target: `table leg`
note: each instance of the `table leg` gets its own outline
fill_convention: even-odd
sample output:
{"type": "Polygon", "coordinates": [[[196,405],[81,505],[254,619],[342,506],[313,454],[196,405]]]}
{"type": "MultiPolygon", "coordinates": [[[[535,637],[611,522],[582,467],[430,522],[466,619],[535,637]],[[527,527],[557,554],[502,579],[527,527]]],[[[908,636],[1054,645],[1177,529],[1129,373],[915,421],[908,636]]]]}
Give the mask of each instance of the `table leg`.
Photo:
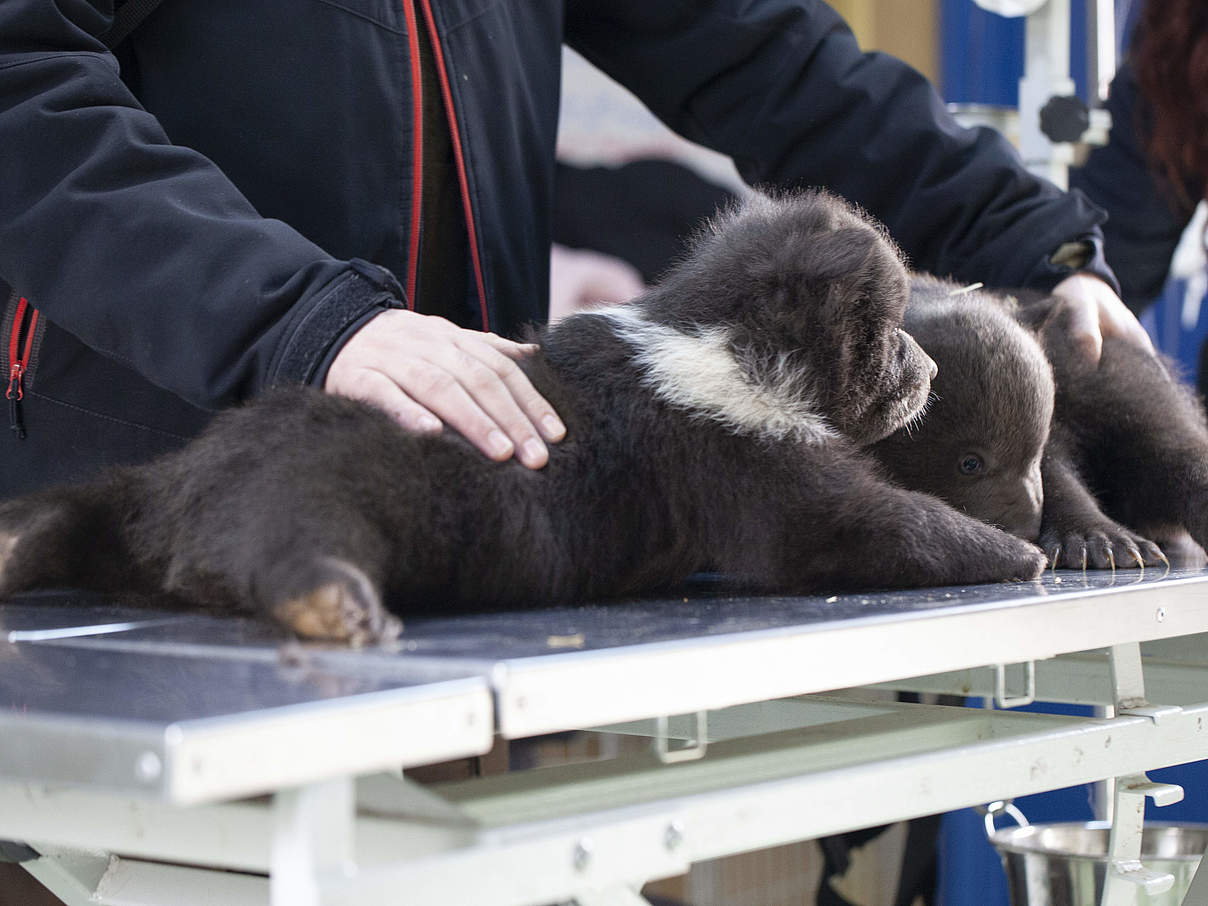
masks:
{"type": "Polygon", "coordinates": [[[320,886],[324,876],[345,876],[354,870],[353,849],[354,796],[352,779],[344,777],[279,792],[274,797],[275,820],[271,852],[270,899],[272,906],[320,906],[320,886]]]}

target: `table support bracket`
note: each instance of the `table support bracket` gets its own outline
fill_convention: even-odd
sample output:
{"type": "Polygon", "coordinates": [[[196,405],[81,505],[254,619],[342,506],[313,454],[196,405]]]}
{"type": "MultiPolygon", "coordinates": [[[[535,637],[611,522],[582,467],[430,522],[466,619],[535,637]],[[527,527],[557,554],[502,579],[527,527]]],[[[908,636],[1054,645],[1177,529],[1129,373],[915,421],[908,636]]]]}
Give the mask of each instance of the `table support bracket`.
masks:
{"type": "Polygon", "coordinates": [[[1110,650],[1110,661],[1116,716],[1132,715],[1147,717],[1156,724],[1182,711],[1178,706],[1151,705],[1146,696],[1140,647],[1139,643],[1134,642],[1112,646],[1110,650]]]}
{"type": "Polygon", "coordinates": [[[1009,709],[1032,704],[1036,698],[1036,669],[1034,661],[1023,662],[1025,687],[1022,695],[1014,696],[1008,695],[1006,688],[1006,665],[998,664],[994,665],[995,685],[994,705],[1001,709],[1009,709]]]}
{"type": "Polygon", "coordinates": [[[1172,804],[1183,799],[1183,789],[1177,785],[1151,782],[1143,772],[1116,778],[1112,826],[1110,834],[1108,854],[1109,864],[1101,905],[1106,906],[1133,906],[1138,903],[1141,890],[1149,897],[1164,892],[1173,887],[1174,877],[1168,873],[1156,872],[1144,868],[1141,862],[1141,849],[1146,797],[1152,798],[1158,807],[1172,804]]]}
{"type": "Polygon", "coordinates": [[[353,858],[354,794],[352,778],[342,777],[276,793],[273,804],[274,820],[271,849],[270,906],[321,906],[321,884],[326,877],[348,877],[355,873],[353,858]]]}
{"type": "Polygon", "coordinates": [[[660,715],[656,720],[656,731],[653,744],[655,752],[660,761],[666,764],[702,759],[706,753],[708,744],[708,724],[706,711],[695,712],[695,728],[684,747],[672,748],[670,744],[669,719],[666,715],[660,715]]]}

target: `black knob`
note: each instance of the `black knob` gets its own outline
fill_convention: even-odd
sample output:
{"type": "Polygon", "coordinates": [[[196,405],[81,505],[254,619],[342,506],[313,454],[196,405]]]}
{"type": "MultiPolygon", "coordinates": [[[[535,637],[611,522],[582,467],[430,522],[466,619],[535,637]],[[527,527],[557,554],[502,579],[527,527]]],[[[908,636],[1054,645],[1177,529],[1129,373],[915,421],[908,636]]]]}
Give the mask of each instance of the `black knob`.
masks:
{"type": "Polygon", "coordinates": [[[1090,120],[1088,107],[1082,99],[1076,96],[1053,96],[1040,111],[1040,129],[1053,143],[1072,142],[1077,141],[1089,128],[1090,120]]]}

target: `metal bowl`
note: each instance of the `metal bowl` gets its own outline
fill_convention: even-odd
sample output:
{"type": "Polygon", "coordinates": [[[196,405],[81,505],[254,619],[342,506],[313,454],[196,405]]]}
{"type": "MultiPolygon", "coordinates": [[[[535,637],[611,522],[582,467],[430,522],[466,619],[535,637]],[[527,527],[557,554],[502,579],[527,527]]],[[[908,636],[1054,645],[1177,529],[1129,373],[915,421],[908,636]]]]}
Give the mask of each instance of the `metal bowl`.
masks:
{"type": "MultiPolygon", "coordinates": [[[[1107,854],[1110,826],[1104,822],[1087,822],[1032,825],[995,830],[989,839],[999,852],[1007,875],[1012,906],[1097,906],[1101,898],[1107,867],[1107,854]]],[[[1138,900],[1148,906],[1178,906],[1191,882],[1201,857],[1208,847],[1208,825],[1180,824],[1146,824],[1143,832],[1141,861],[1147,869],[1174,875],[1174,885],[1169,891],[1138,900]]]]}

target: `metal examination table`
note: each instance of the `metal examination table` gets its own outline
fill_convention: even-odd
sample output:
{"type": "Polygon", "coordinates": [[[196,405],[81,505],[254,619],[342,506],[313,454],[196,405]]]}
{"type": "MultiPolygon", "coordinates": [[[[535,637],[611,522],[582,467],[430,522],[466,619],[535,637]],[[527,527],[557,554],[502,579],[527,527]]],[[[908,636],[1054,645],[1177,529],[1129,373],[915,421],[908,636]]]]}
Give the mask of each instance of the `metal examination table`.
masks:
{"type": "MultiPolygon", "coordinates": [[[[646,880],[682,873],[694,861],[1086,782],[1115,778],[1113,864],[1103,902],[1117,906],[1165,883],[1136,862],[1143,799],[1175,800],[1179,788],[1148,783],[1144,770],[1208,757],[1208,644],[1208,571],[1049,572],[1040,582],[831,597],[753,597],[708,584],[671,598],[527,612],[409,619],[396,647],[355,651],[296,644],[254,621],[158,611],[72,594],[25,596],[0,605],[0,839],[26,842],[43,856],[23,865],[69,903],[288,906],[403,904],[620,906],[643,903],[637,891],[646,880]],[[409,767],[486,753],[495,742],[587,727],[652,738],[649,752],[432,785],[411,780],[409,767]],[[899,703],[867,687],[994,696],[1007,710],[899,703]],[[1105,717],[1063,717],[1008,710],[1031,698],[1101,704],[1105,717]]],[[[1185,902],[1208,903],[1198,880],[1185,902]]]]}

